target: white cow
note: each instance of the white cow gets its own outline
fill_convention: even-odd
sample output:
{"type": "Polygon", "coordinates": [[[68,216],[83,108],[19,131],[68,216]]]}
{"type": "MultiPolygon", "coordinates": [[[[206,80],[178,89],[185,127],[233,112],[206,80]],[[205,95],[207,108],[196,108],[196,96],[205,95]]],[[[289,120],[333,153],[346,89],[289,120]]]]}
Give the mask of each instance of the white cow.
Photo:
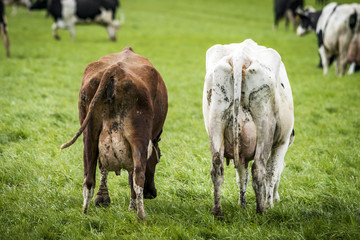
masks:
{"type": "Polygon", "coordinates": [[[262,213],[269,207],[273,207],[273,200],[279,201],[278,189],[281,173],[284,167],[284,156],[293,140],[294,134],[293,128],[294,120],[292,93],[284,65],[279,54],[275,50],[257,45],[253,40],[249,39],[239,44],[221,45],[215,45],[206,52],[206,72],[203,96],[203,113],[207,132],[209,136],[212,163],[211,176],[214,186],[214,200],[211,212],[216,216],[222,216],[220,189],[224,179],[224,156],[229,164],[229,159],[234,159],[234,165],[237,171],[237,179],[240,191],[239,204],[246,208],[246,191],[249,179],[248,162],[253,159],[252,172],[253,179],[252,184],[256,194],[257,212],[262,213]]]}
{"type": "Polygon", "coordinates": [[[334,57],[336,61],[335,66],[336,72],[339,76],[343,76],[345,72],[347,65],[349,62],[347,58],[348,50],[351,41],[359,36],[360,14],[360,4],[343,4],[339,5],[336,3],[329,3],[321,11],[315,12],[308,12],[298,13],[301,19],[301,24],[297,30],[297,35],[301,36],[306,34],[311,30],[316,30],[318,40],[319,54],[320,54],[323,68],[323,73],[327,75],[329,66],[334,57]]]}

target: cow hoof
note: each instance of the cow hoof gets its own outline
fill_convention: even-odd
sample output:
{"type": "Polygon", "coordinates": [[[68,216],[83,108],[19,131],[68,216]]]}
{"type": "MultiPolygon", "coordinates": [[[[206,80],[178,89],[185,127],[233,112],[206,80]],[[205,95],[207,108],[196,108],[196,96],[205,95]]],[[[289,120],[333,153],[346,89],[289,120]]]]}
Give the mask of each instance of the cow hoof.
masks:
{"type": "Polygon", "coordinates": [[[244,209],[248,208],[247,207],[247,205],[246,201],[241,201],[239,198],[238,204],[244,209]]]}
{"type": "Polygon", "coordinates": [[[87,207],[83,207],[83,213],[86,214],[87,214],[88,210],[88,208],[87,207]]]}
{"type": "Polygon", "coordinates": [[[256,213],[259,214],[264,214],[265,213],[265,209],[263,208],[259,208],[257,206],[256,210],[256,213]]]}
{"type": "Polygon", "coordinates": [[[57,35],[54,36],[55,40],[60,40],[60,37],[57,35]]]}
{"type": "Polygon", "coordinates": [[[128,211],[136,211],[137,210],[136,203],[136,199],[130,199],[129,208],[128,206],[128,211]]]}
{"type": "Polygon", "coordinates": [[[108,207],[110,205],[111,201],[109,195],[97,195],[95,199],[95,206],[98,207],[108,207]]]}
{"type": "Polygon", "coordinates": [[[211,212],[214,216],[215,217],[219,219],[223,219],[224,218],[222,208],[220,207],[213,207],[211,211],[211,212]]]}

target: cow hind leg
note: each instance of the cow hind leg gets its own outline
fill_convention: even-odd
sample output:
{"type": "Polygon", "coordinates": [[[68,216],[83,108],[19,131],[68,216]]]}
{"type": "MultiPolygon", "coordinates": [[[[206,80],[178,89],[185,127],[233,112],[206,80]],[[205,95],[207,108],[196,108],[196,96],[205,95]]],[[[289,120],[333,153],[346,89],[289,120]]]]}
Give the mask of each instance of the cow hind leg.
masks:
{"type": "Polygon", "coordinates": [[[0,25],[0,29],[4,43],[6,51],[7,58],[8,57],[10,57],[10,53],[9,48],[10,45],[8,36],[6,27],[4,23],[1,23],[0,25]]]}
{"type": "Polygon", "coordinates": [[[89,131],[89,129],[93,129],[92,121],[89,121],[87,129],[83,133],[83,138],[84,148],[83,152],[84,156],[84,172],[83,195],[84,199],[83,206],[83,212],[86,213],[88,209],[91,199],[93,198],[95,185],[96,181],[95,182],[96,169],[98,154],[98,146],[97,148],[98,139],[96,131],[89,131]]]}
{"type": "Polygon", "coordinates": [[[211,177],[213,182],[214,188],[214,199],[212,208],[211,212],[214,216],[218,217],[222,217],[223,213],[221,203],[221,185],[223,184],[224,180],[224,169],[223,156],[224,155],[219,152],[215,152],[212,156],[212,162],[211,177]]]}
{"type": "Polygon", "coordinates": [[[83,186],[83,195],[84,199],[83,204],[83,212],[86,213],[87,213],[90,202],[93,197],[94,193],[94,187],[92,187],[89,189],[85,186],[83,186]]]}
{"type": "Polygon", "coordinates": [[[328,74],[329,63],[329,59],[325,51],[325,49],[323,45],[319,48],[319,53],[320,55],[323,68],[323,74],[326,75],[328,74]]]}
{"type": "Polygon", "coordinates": [[[273,150],[269,159],[266,166],[266,208],[272,208],[273,206],[273,200],[278,201],[280,200],[278,192],[278,189],[280,180],[280,176],[284,167],[284,158],[289,145],[287,140],[287,142],[286,143],[273,150]]]}
{"type": "Polygon", "coordinates": [[[215,217],[222,217],[223,213],[221,203],[221,186],[224,181],[224,141],[223,143],[224,135],[224,128],[223,123],[220,125],[216,119],[221,119],[221,116],[216,116],[211,122],[209,127],[210,145],[212,160],[211,177],[214,187],[214,197],[211,212],[215,217]]]}
{"type": "Polygon", "coordinates": [[[145,213],[143,200],[144,198],[145,173],[146,169],[147,151],[147,145],[149,141],[144,141],[144,143],[141,142],[133,144],[132,149],[132,154],[134,163],[133,182],[133,189],[135,193],[136,197],[136,201],[137,215],[140,221],[146,221],[146,215],[145,213]]]}
{"type": "Polygon", "coordinates": [[[283,160],[282,162],[279,166],[278,173],[278,177],[274,187],[273,198],[273,199],[275,202],[279,202],[280,201],[280,197],[278,191],[280,180],[281,174],[285,166],[285,162],[283,160]]]}
{"type": "Polygon", "coordinates": [[[59,27],[57,22],[55,22],[54,24],[53,22],[52,29],[53,33],[53,37],[57,40],[60,40],[60,38],[57,32],[57,31],[59,27]]]}
{"type": "Polygon", "coordinates": [[[68,28],[70,33],[70,35],[72,39],[72,41],[75,41],[76,37],[74,36],[76,35],[75,30],[75,26],[74,25],[70,25],[68,28]]]}
{"type": "Polygon", "coordinates": [[[239,205],[240,205],[244,208],[246,208],[246,191],[248,186],[249,178],[249,172],[247,167],[245,163],[240,163],[236,170],[237,180],[237,181],[239,188],[239,205]]]}
{"type": "Polygon", "coordinates": [[[95,206],[101,207],[100,206],[104,207],[108,207],[110,204],[111,203],[108,191],[107,185],[107,181],[108,171],[104,168],[100,168],[101,177],[100,178],[100,186],[95,199],[95,206]]]}
{"type": "Polygon", "coordinates": [[[116,35],[117,31],[115,27],[112,24],[108,24],[106,27],[107,32],[109,36],[109,39],[112,41],[116,41],[116,35]]]}
{"type": "Polygon", "coordinates": [[[132,170],[131,173],[129,170],[128,174],[129,176],[128,180],[130,189],[131,189],[131,196],[129,205],[128,210],[128,211],[132,211],[137,210],[136,203],[136,195],[133,185],[133,174],[132,170]]]}

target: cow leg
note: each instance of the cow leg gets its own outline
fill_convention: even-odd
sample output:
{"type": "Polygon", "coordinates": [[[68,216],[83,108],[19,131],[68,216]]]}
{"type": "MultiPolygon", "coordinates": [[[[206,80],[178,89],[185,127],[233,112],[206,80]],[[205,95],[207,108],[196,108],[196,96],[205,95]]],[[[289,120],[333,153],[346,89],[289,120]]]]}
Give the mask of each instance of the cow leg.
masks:
{"type": "Polygon", "coordinates": [[[248,186],[249,178],[249,172],[245,162],[244,163],[242,159],[242,163],[237,167],[236,172],[237,177],[237,181],[239,188],[239,204],[244,208],[246,208],[246,191],[248,186]]]}
{"type": "Polygon", "coordinates": [[[278,24],[280,17],[279,16],[275,14],[274,21],[273,30],[277,30],[278,26],[278,24]]]}
{"type": "Polygon", "coordinates": [[[53,37],[57,40],[60,40],[60,38],[57,32],[57,30],[59,27],[58,22],[54,22],[56,23],[53,23],[52,28],[53,33],[53,37]]]}
{"type": "Polygon", "coordinates": [[[211,179],[212,179],[214,187],[214,197],[213,204],[211,212],[214,216],[218,217],[222,217],[223,215],[221,203],[221,185],[223,184],[224,180],[224,139],[223,127],[215,121],[214,122],[218,124],[211,124],[209,128],[211,130],[211,134],[209,131],[209,136],[211,136],[210,142],[210,146],[212,157],[211,179]]]}
{"type": "Polygon", "coordinates": [[[340,44],[339,55],[338,57],[339,61],[339,68],[337,72],[337,73],[339,76],[343,76],[345,73],[347,67],[348,61],[347,56],[347,52],[349,45],[350,44],[343,43],[345,44],[340,44]]]}
{"type": "Polygon", "coordinates": [[[288,29],[289,23],[289,21],[293,23],[294,25],[294,29],[296,29],[295,18],[291,10],[289,9],[287,9],[285,15],[286,15],[285,19],[286,17],[286,29],[288,29]]]}
{"type": "Polygon", "coordinates": [[[129,186],[131,190],[131,196],[129,205],[128,210],[129,211],[137,210],[136,203],[136,195],[133,185],[133,171],[129,171],[128,174],[128,178],[129,186]]]}
{"type": "Polygon", "coordinates": [[[108,24],[106,27],[109,37],[110,40],[112,41],[116,41],[116,34],[117,30],[116,29],[112,24],[108,24]]]}
{"type": "Polygon", "coordinates": [[[273,206],[273,200],[279,201],[280,199],[278,193],[278,189],[280,178],[280,176],[284,167],[284,158],[289,144],[287,140],[286,143],[273,150],[269,159],[266,166],[266,200],[266,207],[268,208],[272,208],[273,206]]]}
{"type": "Polygon", "coordinates": [[[215,216],[222,217],[223,215],[221,203],[221,185],[223,184],[224,180],[224,168],[223,157],[223,153],[219,152],[216,152],[212,154],[212,163],[211,176],[214,186],[214,199],[212,208],[211,213],[215,216]]]}
{"type": "Polygon", "coordinates": [[[147,151],[147,145],[149,141],[148,139],[147,141],[143,142],[145,143],[140,142],[133,144],[129,144],[132,145],[132,153],[134,165],[133,180],[133,188],[135,192],[136,198],[137,215],[141,221],[146,221],[146,215],[145,213],[143,200],[144,196],[145,174],[146,169],[147,151]]]}
{"type": "Polygon", "coordinates": [[[109,206],[111,202],[108,191],[107,184],[107,180],[108,172],[105,168],[101,167],[100,166],[100,171],[101,175],[100,180],[100,186],[95,199],[95,206],[100,206],[105,207],[109,206]]]}
{"type": "Polygon", "coordinates": [[[89,204],[94,194],[96,169],[98,154],[98,132],[93,127],[92,121],[90,120],[87,127],[83,133],[83,137],[84,149],[83,153],[84,157],[83,156],[84,162],[84,173],[83,194],[84,198],[83,207],[83,212],[86,213],[88,209],[89,204]]]}
{"type": "Polygon", "coordinates": [[[18,6],[16,5],[15,4],[12,8],[12,15],[15,16],[17,15],[18,11],[18,6]]]}
{"type": "Polygon", "coordinates": [[[6,50],[6,53],[7,57],[10,57],[10,53],[9,48],[10,45],[8,36],[7,31],[7,30],[4,23],[1,23],[0,28],[2,36],[6,50]]]}
{"type": "Polygon", "coordinates": [[[335,71],[339,76],[340,66],[340,57],[336,57],[335,62],[335,71]]]}
{"type": "Polygon", "coordinates": [[[269,86],[267,87],[263,87],[257,91],[252,92],[249,98],[250,100],[250,110],[253,116],[256,128],[257,138],[254,160],[252,167],[252,185],[255,192],[257,206],[256,209],[257,213],[261,213],[265,212],[266,202],[266,165],[271,153],[276,125],[276,120],[274,115],[273,104],[271,98],[272,93],[269,86]]]}
{"type": "Polygon", "coordinates": [[[328,59],[326,52],[325,53],[325,49],[323,45],[319,48],[319,53],[321,58],[323,69],[323,73],[324,75],[328,74],[329,61],[329,57],[328,59]]]}
{"type": "Polygon", "coordinates": [[[282,163],[277,167],[279,167],[278,172],[278,177],[274,187],[273,198],[273,199],[275,202],[279,202],[280,201],[280,197],[278,191],[280,180],[281,174],[285,166],[285,162],[283,160],[282,163]]]}
{"type": "Polygon", "coordinates": [[[70,34],[70,35],[72,39],[72,41],[75,41],[75,27],[72,23],[72,25],[69,25],[68,27],[70,34]]]}

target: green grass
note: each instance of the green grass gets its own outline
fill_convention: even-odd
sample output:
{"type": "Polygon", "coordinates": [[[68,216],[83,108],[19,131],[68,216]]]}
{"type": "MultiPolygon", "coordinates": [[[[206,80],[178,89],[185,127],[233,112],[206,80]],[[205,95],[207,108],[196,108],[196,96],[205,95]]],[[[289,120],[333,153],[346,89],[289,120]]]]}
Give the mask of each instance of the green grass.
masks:
{"type": "MultiPolygon", "coordinates": [[[[61,41],[52,40],[51,21],[43,12],[28,13],[23,9],[14,17],[7,11],[12,58],[6,60],[4,48],[0,45],[0,239],[241,239],[360,239],[360,74],[337,77],[332,66],[328,76],[323,76],[321,70],[316,67],[318,60],[315,33],[299,39],[291,29],[286,32],[283,21],[277,31],[272,30],[272,1],[188,0],[177,1],[155,0],[122,0],[126,23],[118,34],[118,42],[109,42],[104,28],[97,26],[76,26],[77,39],[73,43],[68,32],[60,30],[61,41]],[[213,187],[210,177],[211,162],[207,136],[202,117],[202,91],[205,72],[205,51],[214,44],[240,42],[250,37],[260,44],[276,49],[282,57],[292,86],[295,108],[295,142],[289,149],[285,159],[286,164],[279,189],[281,201],[264,215],[255,214],[255,199],[252,187],[248,188],[248,209],[244,210],[237,204],[238,194],[234,167],[225,167],[225,182],[222,188],[222,201],[225,217],[224,221],[215,220],[210,213],[213,187]],[[144,201],[148,220],[146,224],[137,223],[134,213],[127,211],[130,194],[125,170],[120,177],[110,174],[108,183],[112,204],[108,209],[96,208],[92,201],[88,214],[82,214],[82,143],[80,139],[70,148],[60,152],[60,145],[71,138],[79,128],[77,104],[82,75],[87,64],[107,54],[121,51],[126,46],[132,46],[136,52],[148,58],[162,75],[168,89],[169,110],[160,146],[163,155],[156,172],[157,199],[144,201]]],[[[314,5],[314,0],[306,2],[314,5]]]]}

